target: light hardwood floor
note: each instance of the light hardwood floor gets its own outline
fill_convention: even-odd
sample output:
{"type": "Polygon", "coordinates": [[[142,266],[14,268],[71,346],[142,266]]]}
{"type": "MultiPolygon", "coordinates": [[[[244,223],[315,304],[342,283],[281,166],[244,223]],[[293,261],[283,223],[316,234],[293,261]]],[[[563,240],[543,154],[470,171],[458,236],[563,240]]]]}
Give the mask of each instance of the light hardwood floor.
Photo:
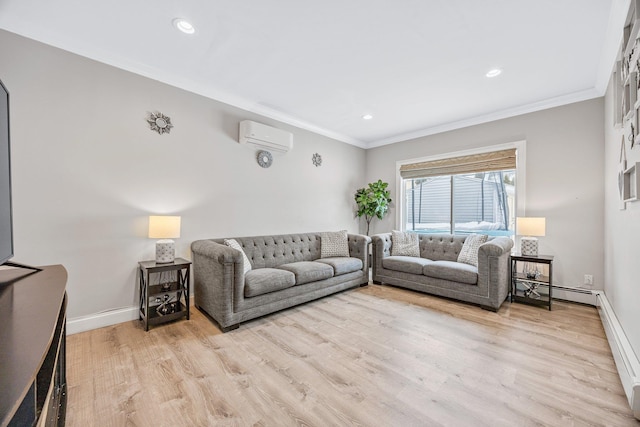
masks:
{"type": "Polygon", "coordinates": [[[69,392],[67,426],[441,426],[638,426],[629,408],[595,307],[554,301],[553,311],[506,302],[497,314],[473,306],[392,287],[372,285],[335,295],[252,321],[225,335],[195,308],[191,320],[157,326],[146,333],[137,321],[68,336],[67,355],[69,392]]]}

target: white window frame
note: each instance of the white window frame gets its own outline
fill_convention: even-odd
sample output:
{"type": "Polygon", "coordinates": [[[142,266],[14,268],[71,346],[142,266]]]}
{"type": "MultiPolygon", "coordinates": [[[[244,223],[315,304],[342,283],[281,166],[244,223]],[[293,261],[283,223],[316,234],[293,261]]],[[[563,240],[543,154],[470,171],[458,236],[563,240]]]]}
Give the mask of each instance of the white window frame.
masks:
{"type": "Polygon", "coordinates": [[[402,160],[396,162],[396,193],[398,202],[396,212],[396,230],[405,231],[407,215],[405,203],[406,197],[404,193],[403,179],[400,174],[400,168],[404,165],[445,159],[455,157],[473,155],[516,148],[516,195],[515,199],[516,211],[516,217],[521,216],[525,216],[526,186],[526,140],[521,140],[502,144],[480,147],[472,149],[446,153],[424,157],[402,160]]]}

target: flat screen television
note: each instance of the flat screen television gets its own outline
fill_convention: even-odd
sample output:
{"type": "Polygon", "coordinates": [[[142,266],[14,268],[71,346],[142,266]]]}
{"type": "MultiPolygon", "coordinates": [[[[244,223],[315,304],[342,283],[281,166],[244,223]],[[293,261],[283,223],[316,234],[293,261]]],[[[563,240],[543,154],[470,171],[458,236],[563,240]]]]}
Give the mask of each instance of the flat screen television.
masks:
{"type": "Polygon", "coordinates": [[[13,233],[12,202],[11,171],[10,139],[9,118],[9,92],[0,80],[0,265],[5,265],[24,268],[41,272],[40,268],[30,266],[9,261],[14,256],[13,233]]]}
{"type": "Polygon", "coordinates": [[[11,181],[10,140],[9,123],[9,92],[0,80],[0,265],[5,263],[14,256],[13,239],[12,214],[11,181]]]}

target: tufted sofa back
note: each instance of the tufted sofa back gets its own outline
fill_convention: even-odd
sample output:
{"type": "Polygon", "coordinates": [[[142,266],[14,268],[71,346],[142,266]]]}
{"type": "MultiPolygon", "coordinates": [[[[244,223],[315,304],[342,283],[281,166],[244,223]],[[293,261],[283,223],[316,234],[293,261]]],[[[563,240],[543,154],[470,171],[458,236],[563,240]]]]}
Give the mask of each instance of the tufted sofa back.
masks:
{"type": "MultiPolygon", "coordinates": [[[[466,236],[462,235],[440,234],[419,234],[419,240],[420,256],[427,259],[449,261],[456,261],[464,243],[466,236]]],[[[392,244],[391,233],[380,234],[384,241],[384,256],[390,256],[392,244]]]]}
{"type": "MultiPolygon", "coordinates": [[[[253,268],[272,268],[286,263],[302,261],[312,261],[321,258],[321,240],[320,233],[305,233],[303,234],[296,234],[265,236],[241,237],[234,238],[238,242],[249,259],[253,268]]],[[[217,243],[224,244],[224,239],[213,239],[217,243]]]]}
{"type": "Polygon", "coordinates": [[[452,261],[457,261],[460,252],[463,246],[466,236],[445,234],[419,234],[420,257],[433,260],[452,261]]]}

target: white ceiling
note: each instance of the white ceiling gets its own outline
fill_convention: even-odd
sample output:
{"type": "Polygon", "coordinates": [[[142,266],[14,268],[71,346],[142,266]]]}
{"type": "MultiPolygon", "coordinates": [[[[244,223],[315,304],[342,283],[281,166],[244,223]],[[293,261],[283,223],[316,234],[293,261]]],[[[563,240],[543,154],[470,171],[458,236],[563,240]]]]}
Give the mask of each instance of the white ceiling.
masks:
{"type": "Polygon", "coordinates": [[[287,0],[0,0],[0,28],[112,65],[365,148],[390,143],[603,95],[614,63],[629,0],[333,0],[311,1],[287,0]],[[197,30],[192,36],[180,33],[171,24],[176,16],[190,20],[197,30]],[[489,80],[484,74],[495,67],[505,70],[500,76],[489,80]],[[362,120],[363,114],[373,114],[373,120],[362,120]]]}

